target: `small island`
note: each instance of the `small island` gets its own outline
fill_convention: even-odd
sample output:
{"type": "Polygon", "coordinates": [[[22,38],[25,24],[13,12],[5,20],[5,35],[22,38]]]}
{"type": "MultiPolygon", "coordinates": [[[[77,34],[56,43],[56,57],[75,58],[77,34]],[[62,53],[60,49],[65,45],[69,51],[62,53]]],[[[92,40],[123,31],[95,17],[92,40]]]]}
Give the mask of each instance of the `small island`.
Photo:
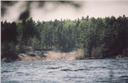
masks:
{"type": "Polygon", "coordinates": [[[26,60],[40,60],[38,59],[44,60],[44,59],[49,57],[53,57],[51,53],[52,52],[54,56],[59,55],[58,57],[62,57],[68,60],[67,56],[70,56],[71,52],[76,52],[71,56],[75,59],[85,59],[91,58],[96,59],[115,58],[128,57],[128,18],[124,15],[117,18],[113,17],[115,16],[103,18],[97,18],[86,16],[88,17],[82,17],[81,19],[71,20],[57,20],[51,21],[35,22],[32,18],[24,20],[21,22],[11,22],[13,23],[7,22],[1,22],[2,27],[2,60],[4,61],[8,61],[23,60],[26,58],[30,58],[26,60]],[[77,58],[76,57],[77,53],[78,54],[77,58]],[[81,49],[81,51],[77,50],[81,49]],[[35,52],[38,51],[38,53],[35,52]]]}

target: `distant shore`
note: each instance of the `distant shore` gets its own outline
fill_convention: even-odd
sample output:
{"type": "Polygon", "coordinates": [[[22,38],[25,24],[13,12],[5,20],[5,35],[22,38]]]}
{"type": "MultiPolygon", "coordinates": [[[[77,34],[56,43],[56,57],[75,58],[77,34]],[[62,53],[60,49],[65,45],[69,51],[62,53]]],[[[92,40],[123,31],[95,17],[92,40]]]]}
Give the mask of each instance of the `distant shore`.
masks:
{"type": "Polygon", "coordinates": [[[83,59],[81,60],[95,59],[119,59],[123,58],[124,59],[128,59],[128,57],[124,57],[120,56],[120,55],[113,58],[113,57],[106,58],[102,58],[90,57],[85,57],[84,52],[82,49],[79,49],[74,51],[68,52],[64,52],[50,51],[45,51],[46,53],[41,55],[31,54],[33,53],[29,54],[25,54],[25,53],[18,54],[18,58],[14,60],[10,60],[3,58],[5,59],[2,59],[3,62],[7,62],[18,61],[50,61],[65,60],[79,60],[83,59]]]}

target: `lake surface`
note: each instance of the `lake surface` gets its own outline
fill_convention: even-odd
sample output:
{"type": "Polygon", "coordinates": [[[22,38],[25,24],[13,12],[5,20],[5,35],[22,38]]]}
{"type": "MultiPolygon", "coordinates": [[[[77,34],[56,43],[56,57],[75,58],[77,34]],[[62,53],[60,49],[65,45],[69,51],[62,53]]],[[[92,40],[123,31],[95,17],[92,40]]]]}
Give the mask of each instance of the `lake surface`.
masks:
{"type": "Polygon", "coordinates": [[[128,83],[128,58],[127,60],[123,59],[98,59],[94,60],[83,60],[65,61],[33,61],[26,62],[20,61],[9,63],[2,63],[1,78],[2,83],[128,83]]]}

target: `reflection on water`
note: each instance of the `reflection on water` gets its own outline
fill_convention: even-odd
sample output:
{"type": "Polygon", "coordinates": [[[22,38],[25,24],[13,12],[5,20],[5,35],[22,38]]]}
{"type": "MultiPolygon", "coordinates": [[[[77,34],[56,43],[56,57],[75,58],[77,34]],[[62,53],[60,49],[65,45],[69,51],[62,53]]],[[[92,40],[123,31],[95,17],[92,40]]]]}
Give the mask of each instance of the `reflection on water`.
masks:
{"type": "Polygon", "coordinates": [[[18,62],[6,63],[2,63],[2,79],[1,77],[2,83],[128,83],[128,60],[124,60],[120,59],[116,60],[112,59],[107,59],[109,60],[83,60],[65,61],[43,61],[25,62],[20,61],[18,62]]]}

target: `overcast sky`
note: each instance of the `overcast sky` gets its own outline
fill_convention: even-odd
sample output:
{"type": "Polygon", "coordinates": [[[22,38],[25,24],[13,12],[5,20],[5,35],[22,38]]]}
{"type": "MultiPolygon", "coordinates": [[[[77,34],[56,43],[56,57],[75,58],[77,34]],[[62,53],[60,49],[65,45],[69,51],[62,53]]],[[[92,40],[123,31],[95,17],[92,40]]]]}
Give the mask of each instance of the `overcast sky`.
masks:
{"type": "MultiPolygon", "coordinates": [[[[40,21],[44,20],[45,21],[57,19],[69,19],[73,20],[74,19],[81,18],[82,16],[86,17],[87,15],[91,17],[98,17],[115,16],[115,17],[122,16],[123,14],[127,16],[128,16],[128,0],[102,0],[104,1],[100,0],[85,0],[87,1],[82,1],[82,3],[79,1],[77,2],[82,4],[81,8],[77,8],[79,9],[72,7],[74,6],[69,5],[65,5],[61,4],[62,5],[56,4],[52,4],[56,2],[49,2],[42,7],[44,8],[37,8],[37,3],[33,3],[33,5],[31,7],[31,17],[36,21],[40,21]]],[[[1,18],[3,19],[2,20],[12,21],[16,21],[18,18],[21,12],[24,11],[25,7],[24,6],[25,3],[23,2],[19,2],[14,5],[8,8],[8,10],[5,16],[1,18]]]]}

